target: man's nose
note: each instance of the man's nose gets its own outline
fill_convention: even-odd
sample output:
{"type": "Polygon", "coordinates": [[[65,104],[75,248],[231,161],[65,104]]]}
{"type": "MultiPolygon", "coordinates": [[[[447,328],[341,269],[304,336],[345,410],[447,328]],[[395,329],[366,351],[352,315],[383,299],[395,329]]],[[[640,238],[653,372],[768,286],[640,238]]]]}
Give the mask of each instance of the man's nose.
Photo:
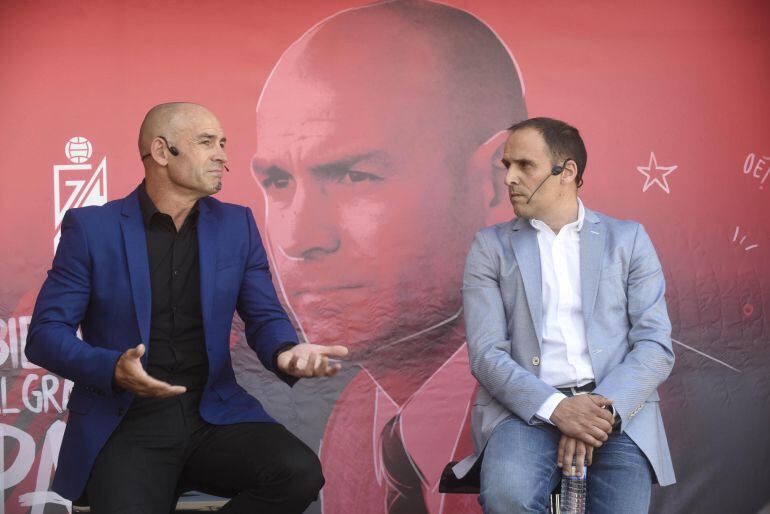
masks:
{"type": "Polygon", "coordinates": [[[221,162],[222,164],[226,164],[229,160],[226,152],[224,148],[220,146],[219,145],[219,149],[213,157],[212,159],[215,161],[221,162]]]}
{"type": "Polygon", "coordinates": [[[317,261],[325,258],[339,250],[341,245],[339,220],[335,207],[320,187],[312,186],[310,187],[299,187],[290,206],[290,229],[280,239],[282,253],[289,258],[310,261],[317,261]]]}
{"type": "Polygon", "coordinates": [[[506,186],[510,188],[511,186],[519,184],[519,177],[517,172],[512,165],[510,166],[506,174],[505,178],[505,182],[506,186]]]}

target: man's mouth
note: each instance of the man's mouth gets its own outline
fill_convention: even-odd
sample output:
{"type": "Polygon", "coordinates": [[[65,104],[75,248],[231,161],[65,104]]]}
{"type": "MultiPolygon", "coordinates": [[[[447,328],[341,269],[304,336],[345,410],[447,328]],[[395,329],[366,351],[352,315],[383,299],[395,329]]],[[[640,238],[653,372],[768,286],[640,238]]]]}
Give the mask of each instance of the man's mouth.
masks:
{"type": "Polygon", "coordinates": [[[291,296],[296,297],[307,295],[322,295],[364,288],[363,284],[354,284],[352,285],[318,285],[309,287],[305,287],[292,293],[291,296]]]}

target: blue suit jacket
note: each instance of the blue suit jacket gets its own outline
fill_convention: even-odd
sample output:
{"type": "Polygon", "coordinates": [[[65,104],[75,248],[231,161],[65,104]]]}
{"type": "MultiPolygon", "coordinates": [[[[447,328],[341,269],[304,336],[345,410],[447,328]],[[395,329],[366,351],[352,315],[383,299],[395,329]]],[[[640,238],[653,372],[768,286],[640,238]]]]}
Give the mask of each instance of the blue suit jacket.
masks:
{"type": "MultiPolygon", "coordinates": [[[[63,218],[60,245],[37,300],[28,336],[26,351],[29,360],[75,382],[68,404],[70,413],[52,489],[64,497],[74,500],[80,496],[87,482],[95,458],[111,434],[121,421],[134,397],[130,392],[113,390],[113,374],[118,358],[124,351],[141,343],[148,345],[150,334],[151,294],[146,235],[137,195],[136,190],[127,197],[101,206],[70,209],[63,218]],[[78,325],[82,330],[83,341],[75,337],[78,325]]],[[[254,421],[273,421],[256,399],[250,396],[236,383],[229,353],[230,325],[236,309],[245,323],[247,340],[267,369],[274,372],[273,357],[278,348],[298,338],[275,293],[265,252],[251,212],[248,208],[204,198],[199,201],[198,235],[202,313],[209,372],[200,407],[201,416],[212,425],[254,421]]],[[[141,359],[145,367],[150,348],[141,359]]]]}

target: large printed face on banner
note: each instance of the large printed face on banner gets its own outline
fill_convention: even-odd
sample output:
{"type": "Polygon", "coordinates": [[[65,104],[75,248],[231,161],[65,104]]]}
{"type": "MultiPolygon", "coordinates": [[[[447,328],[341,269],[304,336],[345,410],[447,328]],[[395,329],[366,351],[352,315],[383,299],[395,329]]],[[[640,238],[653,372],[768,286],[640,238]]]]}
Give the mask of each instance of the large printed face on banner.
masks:
{"type": "MultiPolygon", "coordinates": [[[[324,513],[382,512],[385,468],[378,460],[383,427],[399,415],[407,449],[428,480],[436,480],[446,462],[466,456],[472,443],[463,419],[476,382],[468,370],[459,292],[465,255],[476,229],[513,217],[500,164],[506,126],[529,115],[560,118],[580,128],[590,157],[581,196],[587,208],[645,224],[663,266],[677,364],[660,389],[663,417],[679,484],[654,490],[650,512],[757,512],[770,498],[760,481],[770,439],[766,435],[768,357],[770,168],[769,96],[770,12],[767,2],[617,2],[601,7],[565,0],[533,2],[445,0],[449,5],[417,0],[387,1],[361,7],[367,0],[226,0],[219,7],[174,0],[156,3],[80,0],[75,7],[67,2],[0,3],[0,40],[9,51],[0,53],[0,65],[10,79],[0,82],[8,145],[0,189],[0,330],[0,510],[12,514],[66,512],[66,501],[48,490],[62,440],[72,382],[25,361],[24,350],[34,302],[59,239],[60,225],[66,210],[125,198],[143,178],[135,137],[145,111],[158,103],[185,99],[211,108],[227,131],[229,166],[218,200],[251,206],[266,245],[279,294],[308,341],[351,345],[354,353],[341,375],[331,380],[301,381],[290,390],[262,368],[236,323],[232,361],[241,385],[294,433],[319,452],[326,479],[324,513]]],[[[479,512],[474,495],[440,495],[432,481],[425,498],[431,513],[479,512]]]]}
{"type": "Polygon", "coordinates": [[[502,141],[497,132],[526,115],[516,66],[498,38],[479,20],[459,10],[429,3],[394,4],[343,12],[309,31],[283,55],[264,89],[257,110],[257,148],[251,165],[266,200],[268,237],[284,298],[310,341],[321,343],[347,342],[360,359],[363,349],[375,350],[456,317],[460,307],[459,278],[471,236],[488,221],[501,187],[496,154],[502,141]]]}

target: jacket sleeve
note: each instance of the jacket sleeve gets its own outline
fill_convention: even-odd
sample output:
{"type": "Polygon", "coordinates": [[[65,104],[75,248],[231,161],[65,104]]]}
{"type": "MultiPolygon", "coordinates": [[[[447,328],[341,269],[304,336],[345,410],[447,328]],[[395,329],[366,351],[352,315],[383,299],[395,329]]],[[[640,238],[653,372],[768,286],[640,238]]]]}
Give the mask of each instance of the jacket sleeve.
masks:
{"type": "Polygon", "coordinates": [[[515,362],[510,352],[512,342],[508,333],[506,316],[500,289],[499,260],[492,255],[484,238],[484,233],[480,232],[476,236],[468,255],[463,280],[463,302],[471,371],[482,386],[500,403],[524,421],[533,424],[538,410],[549,397],[558,391],[515,362]]]}
{"type": "Polygon", "coordinates": [[[251,210],[245,209],[249,240],[249,249],[244,277],[240,289],[237,304],[237,310],[245,325],[245,332],[247,341],[265,367],[290,385],[296,382],[296,378],[285,375],[276,368],[274,358],[277,352],[289,344],[296,344],[298,341],[296,333],[287,315],[279,301],[273,284],[266,253],[251,210]]]}
{"type": "Polygon", "coordinates": [[[644,405],[646,400],[668,376],[673,367],[675,358],[671,340],[671,326],[665,302],[665,282],[661,266],[651,240],[642,226],[638,225],[629,265],[627,304],[628,317],[631,325],[628,336],[630,350],[621,363],[613,369],[598,385],[594,392],[613,400],[613,405],[622,422],[621,430],[644,405]]]}
{"type": "Polygon", "coordinates": [[[86,233],[74,210],[68,210],[62,221],[60,242],[50,270],[37,298],[29,330],[25,352],[30,361],[80,385],[92,388],[101,394],[110,395],[114,393],[112,385],[115,366],[120,355],[119,351],[93,346],[75,336],[78,328],[86,315],[91,293],[91,261],[86,233]]]}

